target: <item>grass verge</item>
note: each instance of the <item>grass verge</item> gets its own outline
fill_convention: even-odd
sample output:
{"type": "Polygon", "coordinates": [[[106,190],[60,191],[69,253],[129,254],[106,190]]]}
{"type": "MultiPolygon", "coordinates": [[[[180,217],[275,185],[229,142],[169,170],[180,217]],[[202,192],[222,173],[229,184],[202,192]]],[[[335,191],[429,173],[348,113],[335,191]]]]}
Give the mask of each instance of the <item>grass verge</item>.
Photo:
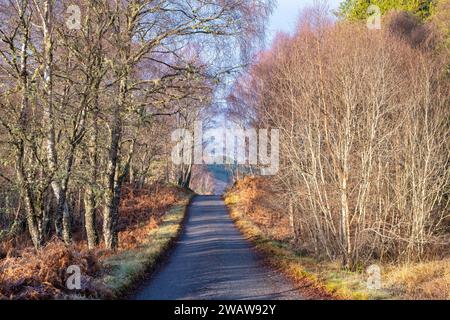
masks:
{"type": "Polygon", "coordinates": [[[150,232],[147,240],[137,247],[109,257],[102,261],[105,272],[102,281],[108,289],[112,292],[113,298],[119,298],[124,297],[146,276],[155,270],[157,266],[164,258],[181,233],[184,220],[186,216],[188,206],[194,194],[190,193],[183,200],[172,207],[163,217],[159,226],[150,232]]]}
{"type": "Polygon", "coordinates": [[[355,300],[372,299],[382,299],[388,297],[388,293],[383,291],[372,292],[367,289],[363,280],[363,275],[353,272],[342,271],[337,264],[321,262],[297,252],[289,243],[282,241],[271,239],[265,235],[257,225],[253,223],[251,219],[242,214],[239,204],[239,197],[234,194],[226,197],[225,201],[230,210],[230,214],[236,225],[246,238],[252,242],[258,251],[262,253],[266,261],[273,267],[277,269],[286,275],[299,285],[303,294],[308,298],[315,299],[351,299],[355,300]]]}

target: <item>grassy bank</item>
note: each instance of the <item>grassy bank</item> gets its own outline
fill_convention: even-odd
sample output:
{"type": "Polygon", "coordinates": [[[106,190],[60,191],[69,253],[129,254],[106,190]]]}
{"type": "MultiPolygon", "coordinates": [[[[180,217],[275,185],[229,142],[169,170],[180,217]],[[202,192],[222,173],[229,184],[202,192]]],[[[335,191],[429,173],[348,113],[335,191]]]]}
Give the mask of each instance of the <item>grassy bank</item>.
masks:
{"type": "Polygon", "coordinates": [[[255,219],[245,214],[241,204],[241,199],[238,192],[229,192],[226,196],[225,201],[229,207],[231,216],[242,233],[255,245],[256,249],[262,253],[268,263],[298,283],[304,292],[305,296],[315,299],[327,298],[332,299],[350,299],[361,300],[370,299],[374,300],[383,299],[450,299],[450,259],[419,263],[399,265],[381,265],[382,275],[382,290],[369,290],[366,283],[368,277],[363,269],[358,272],[345,271],[341,268],[338,262],[321,261],[297,251],[289,241],[278,240],[268,235],[255,223],[255,219]]]}
{"type": "Polygon", "coordinates": [[[193,194],[189,193],[183,200],[173,206],[163,217],[157,228],[150,231],[147,240],[135,248],[125,251],[107,258],[102,262],[107,274],[103,277],[102,281],[113,294],[113,298],[119,298],[128,294],[141,280],[155,269],[158,264],[166,255],[182,231],[183,222],[186,215],[188,205],[193,194]]]}

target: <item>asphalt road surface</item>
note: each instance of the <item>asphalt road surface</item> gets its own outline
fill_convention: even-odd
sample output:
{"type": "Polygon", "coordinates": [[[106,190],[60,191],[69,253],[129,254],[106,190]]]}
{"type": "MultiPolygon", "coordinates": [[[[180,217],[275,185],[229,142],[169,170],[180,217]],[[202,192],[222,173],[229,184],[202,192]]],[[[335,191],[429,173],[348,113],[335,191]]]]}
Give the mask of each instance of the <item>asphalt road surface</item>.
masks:
{"type": "Polygon", "coordinates": [[[183,233],[166,263],[147,281],[142,286],[132,298],[138,300],[246,300],[250,299],[263,300],[301,300],[302,297],[291,282],[283,276],[263,264],[257,253],[253,250],[251,245],[240,233],[229,216],[226,206],[220,196],[196,196],[189,207],[188,216],[183,233]]]}

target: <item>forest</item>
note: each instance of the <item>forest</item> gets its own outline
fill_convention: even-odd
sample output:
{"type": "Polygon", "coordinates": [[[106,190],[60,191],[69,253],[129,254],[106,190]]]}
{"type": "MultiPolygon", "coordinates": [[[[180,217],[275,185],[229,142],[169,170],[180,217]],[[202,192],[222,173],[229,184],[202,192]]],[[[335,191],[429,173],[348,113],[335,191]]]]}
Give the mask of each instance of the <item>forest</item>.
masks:
{"type": "Polygon", "coordinates": [[[8,274],[16,274],[21,262],[13,260],[23,256],[22,251],[32,246],[40,252],[50,245],[82,246],[90,250],[98,248],[113,252],[120,249],[119,236],[123,212],[119,208],[127,190],[158,190],[149,194],[147,199],[157,207],[170,204],[173,186],[187,187],[191,176],[191,166],[174,167],[170,161],[172,129],[192,126],[210,104],[214,88],[249,56],[253,40],[257,41],[263,29],[262,22],[271,9],[266,1],[185,1],[159,0],[101,1],[60,1],[6,0],[0,2],[0,151],[0,258],[12,258],[10,262],[1,260],[0,288],[6,286],[5,296],[13,291],[8,274]],[[159,196],[162,188],[170,188],[159,196]]]}

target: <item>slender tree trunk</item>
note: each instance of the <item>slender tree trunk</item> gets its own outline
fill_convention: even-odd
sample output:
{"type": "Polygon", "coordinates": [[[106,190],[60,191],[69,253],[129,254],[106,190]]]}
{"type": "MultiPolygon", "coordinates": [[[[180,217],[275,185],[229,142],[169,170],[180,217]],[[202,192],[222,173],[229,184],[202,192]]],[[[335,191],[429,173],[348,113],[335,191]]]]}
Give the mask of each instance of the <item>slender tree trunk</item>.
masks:
{"type": "MultiPolygon", "coordinates": [[[[52,175],[55,175],[58,170],[58,161],[56,147],[54,116],[53,95],[53,37],[52,33],[53,23],[53,0],[46,0],[44,6],[43,27],[44,37],[43,41],[44,47],[44,108],[44,122],[47,130],[46,145],[48,165],[52,175]]],[[[57,206],[55,218],[55,230],[58,238],[63,238],[67,243],[70,242],[70,231],[68,230],[70,222],[68,206],[66,202],[66,196],[64,188],[59,181],[54,178],[51,184],[57,202],[57,206]],[[63,233],[63,223],[67,227],[63,233]]]]}
{"type": "Polygon", "coordinates": [[[118,207],[120,199],[121,184],[118,170],[120,146],[119,146],[122,133],[121,109],[125,105],[127,92],[127,82],[124,78],[120,83],[120,93],[119,100],[114,109],[114,115],[111,133],[111,141],[107,166],[107,189],[105,193],[105,206],[103,214],[103,234],[106,248],[110,250],[115,250],[118,245],[117,225],[118,213],[118,207]]]}
{"type": "MultiPolygon", "coordinates": [[[[25,207],[25,212],[27,225],[31,239],[35,248],[37,249],[41,247],[43,243],[42,222],[38,213],[37,214],[32,188],[28,181],[24,163],[25,153],[25,140],[20,136],[16,142],[16,173],[25,207]]],[[[29,97],[28,65],[27,64],[28,57],[29,27],[25,13],[25,7],[20,7],[20,13],[23,30],[23,39],[21,51],[21,64],[20,77],[22,92],[22,96],[20,118],[19,124],[22,132],[25,136],[28,117],[29,97]]]]}
{"type": "Polygon", "coordinates": [[[289,203],[289,221],[292,235],[293,235],[295,243],[299,239],[298,228],[297,224],[296,226],[295,215],[295,205],[293,200],[290,200],[289,203]]]}
{"type": "Polygon", "coordinates": [[[350,234],[350,218],[348,194],[349,165],[350,139],[350,128],[351,124],[350,122],[351,112],[350,107],[347,107],[346,115],[345,128],[342,150],[341,151],[341,159],[342,167],[340,179],[341,209],[341,227],[342,245],[344,249],[343,255],[344,259],[344,266],[348,268],[353,268],[352,253],[352,248],[350,234]]]}
{"type": "Polygon", "coordinates": [[[22,196],[24,200],[25,206],[26,219],[29,232],[32,241],[35,248],[38,249],[43,245],[42,218],[37,211],[33,195],[33,191],[27,180],[26,175],[24,170],[23,159],[24,154],[23,150],[23,146],[20,146],[18,152],[18,161],[16,169],[18,179],[21,190],[22,196]]]}
{"type": "Polygon", "coordinates": [[[92,250],[97,246],[99,241],[97,232],[96,227],[96,205],[95,194],[93,188],[93,186],[89,186],[86,191],[84,196],[85,216],[85,224],[86,232],[87,236],[88,248],[92,250]]]}
{"type": "Polygon", "coordinates": [[[98,100],[96,97],[95,102],[95,108],[93,118],[93,130],[90,138],[89,157],[89,161],[92,169],[89,184],[86,189],[84,198],[85,212],[85,225],[89,249],[94,249],[98,245],[99,241],[98,233],[96,227],[96,217],[97,203],[95,190],[98,180],[99,161],[98,148],[98,138],[99,134],[98,117],[98,100]]]}

